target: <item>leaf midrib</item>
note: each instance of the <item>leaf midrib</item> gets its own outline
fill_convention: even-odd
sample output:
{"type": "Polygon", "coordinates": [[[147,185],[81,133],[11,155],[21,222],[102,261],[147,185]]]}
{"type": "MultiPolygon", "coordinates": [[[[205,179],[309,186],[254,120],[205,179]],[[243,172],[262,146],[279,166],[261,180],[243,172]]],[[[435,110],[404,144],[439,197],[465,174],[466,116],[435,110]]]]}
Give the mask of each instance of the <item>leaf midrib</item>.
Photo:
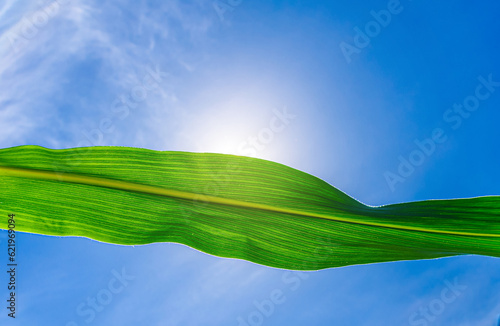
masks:
{"type": "Polygon", "coordinates": [[[329,220],[340,222],[360,225],[381,227],[402,230],[441,234],[480,237],[488,237],[499,238],[500,234],[486,234],[469,232],[449,231],[382,223],[363,221],[311,212],[285,208],[276,207],[271,205],[261,204],[215,196],[164,188],[155,186],[146,185],[125,181],[111,179],[92,176],[61,172],[5,166],[0,166],[0,173],[9,176],[55,181],[61,181],[80,184],[110,188],[125,191],[129,191],[182,199],[189,200],[201,200],[209,203],[261,210],[329,220]]]}

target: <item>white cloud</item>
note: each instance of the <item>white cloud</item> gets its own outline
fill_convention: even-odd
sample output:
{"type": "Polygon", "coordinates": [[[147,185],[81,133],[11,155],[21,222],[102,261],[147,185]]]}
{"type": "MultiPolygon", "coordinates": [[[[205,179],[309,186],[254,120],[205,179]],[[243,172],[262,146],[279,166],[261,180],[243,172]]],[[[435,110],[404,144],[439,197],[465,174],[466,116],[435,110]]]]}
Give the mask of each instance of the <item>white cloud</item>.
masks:
{"type": "MultiPolygon", "coordinates": [[[[13,2],[6,2],[0,10],[0,18],[15,12],[16,19],[0,26],[0,88],[4,90],[0,94],[0,127],[3,147],[18,145],[38,140],[55,147],[76,146],[81,137],[81,130],[94,128],[109,112],[109,108],[114,98],[138,85],[148,69],[158,65],[162,71],[184,70],[195,71],[197,63],[195,57],[186,55],[187,48],[200,45],[212,23],[212,12],[207,12],[209,1],[189,5],[177,0],[164,3],[160,10],[149,8],[146,2],[134,2],[128,7],[94,1],[76,0],[59,5],[56,1],[47,1],[44,5],[23,7],[13,2]],[[82,85],[80,79],[87,71],[73,71],[90,58],[97,61],[91,64],[96,70],[94,74],[95,85],[82,85]],[[91,87],[100,87],[93,93],[91,87]]],[[[154,136],[154,130],[162,129],[163,125],[150,128],[152,118],[165,113],[165,107],[176,108],[168,112],[169,120],[175,120],[182,115],[176,104],[178,100],[174,87],[180,77],[176,71],[174,76],[163,84],[158,92],[148,98],[140,113],[124,123],[113,138],[107,139],[111,143],[120,139],[130,143],[149,144],[154,136]],[[132,122],[137,130],[151,130],[141,139],[127,136],[132,122]]]]}

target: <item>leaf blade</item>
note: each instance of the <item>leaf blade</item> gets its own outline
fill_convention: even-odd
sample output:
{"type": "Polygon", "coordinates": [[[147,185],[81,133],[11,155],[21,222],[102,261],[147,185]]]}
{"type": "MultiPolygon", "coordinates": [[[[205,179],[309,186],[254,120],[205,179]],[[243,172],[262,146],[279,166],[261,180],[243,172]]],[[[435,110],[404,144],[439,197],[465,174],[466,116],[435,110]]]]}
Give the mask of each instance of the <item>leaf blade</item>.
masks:
{"type": "Polygon", "coordinates": [[[140,244],[156,242],[178,242],[214,255],[245,259],[265,265],[290,269],[317,269],[363,263],[398,260],[432,258],[468,253],[498,256],[500,231],[498,227],[499,198],[495,196],[485,198],[398,204],[380,207],[366,206],[336,189],[318,178],[274,162],[223,154],[151,151],[143,149],[119,147],[99,147],[59,150],[51,150],[33,145],[0,150],[0,183],[10,185],[9,189],[2,188],[2,202],[9,203],[6,208],[23,216],[19,230],[50,235],[75,235],[118,244],[140,244]],[[440,220],[439,215],[448,213],[452,207],[470,210],[454,219],[440,220]],[[468,215],[482,213],[485,220],[475,220],[468,215]],[[29,194],[29,189],[37,189],[38,195],[29,194]],[[104,217],[99,220],[92,212],[104,217]],[[485,225],[491,229],[484,233],[485,225]],[[465,232],[461,223],[466,223],[465,232]]]}

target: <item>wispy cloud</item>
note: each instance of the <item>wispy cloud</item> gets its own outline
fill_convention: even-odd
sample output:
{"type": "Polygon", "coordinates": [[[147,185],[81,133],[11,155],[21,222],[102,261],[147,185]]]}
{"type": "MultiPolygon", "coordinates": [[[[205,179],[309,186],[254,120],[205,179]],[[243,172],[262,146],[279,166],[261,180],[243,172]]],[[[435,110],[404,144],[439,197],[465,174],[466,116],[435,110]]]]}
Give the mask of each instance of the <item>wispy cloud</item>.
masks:
{"type": "Polygon", "coordinates": [[[56,147],[75,146],[81,139],[84,128],[91,129],[109,114],[113,99],[137,85],[151,67],[159,66],[161,70],[170,72],[171,78],[154,95],[149,97],[141,112],[121,126],[115,137],[105,140],[112,144],[114,139],[125,139],[130,142],[147,143],[140,140],[140,132],[132,138],[126,137],[126,127],[133,123],[137,130],[154,130],[162,127],[147,128],[151,117],[159,116],[167,107],[173,107],[178,100],[174,87],[181,71],[192,71],[196,69],[196,57],[185,55],[186,50],[201,44],[215,17],[208,10],[208,2],[188,5],[178,1],[169,1],[160,8],[150,8],[146,1],[132,3],[128,7],[82,0],[58,2],[54,0],[39,6],[26,7],[24,13],[12,2],[6,2],[0,10],[0,18],[9,14],[15,18],[1,25],[0,46],[0,86],[3,91],[0,95],[0,135],[4,147],[31,142],[35,139],[42,145],[56,147]]]}

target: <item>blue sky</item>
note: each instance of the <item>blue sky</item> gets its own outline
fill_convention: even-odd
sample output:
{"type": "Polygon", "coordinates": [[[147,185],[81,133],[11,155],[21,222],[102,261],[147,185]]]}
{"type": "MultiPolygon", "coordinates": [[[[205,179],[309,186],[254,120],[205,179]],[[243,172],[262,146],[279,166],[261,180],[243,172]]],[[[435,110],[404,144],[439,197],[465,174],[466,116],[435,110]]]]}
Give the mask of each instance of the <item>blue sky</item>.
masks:
{"type": "MultiPolygon", "coordinates": [[[[498,36],[500,3],[492,2],[365,1],[356,5],[348,1],[248,1],[111,1],[4,1],[0,2],[0,148],[33,143],[53,149],[92,145],[118,145],[164,150],[230,153],[273,160],[313,174],[366,204],[377,205],[417,200],[499,195],[500,77],[498,36]]],[[[304,273],[274,269],[239,260],[218,258],[178,244],[159,244],[131,247],[106,244],[87,239],[18,234],[18,318],[10,320],[5,309],[0,310],[0,325],[369,325],[462,325],[497,326],[500,311],[500,259],[475,256],[354,266],[304,273]]],[[[1,300],[7,299],[7,278],[5,273],[0,274],[1,300]]],[[[1,231],[0,246],[6,247],[6,231],[1,231]]]]}

